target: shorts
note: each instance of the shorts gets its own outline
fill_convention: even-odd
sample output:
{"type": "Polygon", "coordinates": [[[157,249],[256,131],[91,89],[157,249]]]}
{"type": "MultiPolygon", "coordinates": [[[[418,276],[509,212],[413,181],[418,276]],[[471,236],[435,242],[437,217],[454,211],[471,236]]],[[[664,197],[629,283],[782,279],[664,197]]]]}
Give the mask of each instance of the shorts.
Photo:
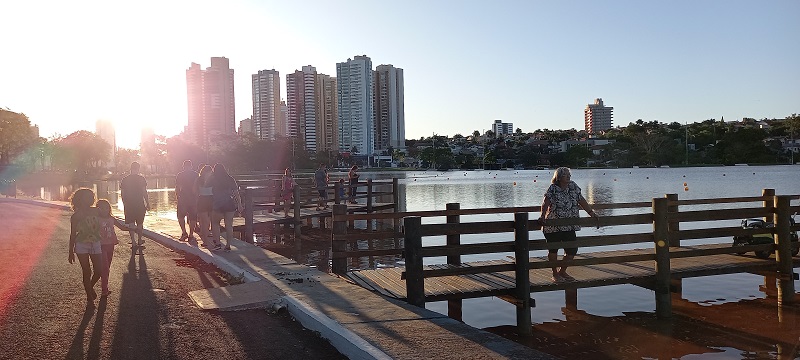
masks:
{"type": "Polygon", "coordinates": [[[76,242],[75,245],[74,252],[77,254],[102,254],[102,250],[101,243],[98,241],[94,242],[76,242]]]}
{"type": "Polygon", "coordinates": [[[325,199],[327,200],[328,198],[327,193],[327,189],[318,189],[318,191],[320,198],[325,199]]]}
{"type": "MultiPolygon", "coordinates": [[[[577,240],[576,233],[575,231],[558,231],[560,232],[544,233],[544,235],[547,243],[568,242],[577,240]]],[[[576,247],[573,248],[563,247],[567,255],[576,255],[578,248],[576,247]]],[[[549,249],[549,253],[557,253],[558,249],[549,249]]]]}
{"type": "Polygon", "coordinates": [[[196,212],[199,213],[208,213],[212,211],[212,207],[213,203],[212,196],[199,196],[197,201],[196,212]]]}
{"type": "Polygon", "coordinates": [[[177,218],[189,217],[191,220],[197,216],[197,201],[187,201],[183,202],[178,200],[177,209],[177,218]]]}
{"type": "Polygon", "coordinates": [[[133,223],[138,224],[143,224],[144,219],[145,215],[145,208],[125,207],[124,206],[125,224],[129,224],[133,223]]]}

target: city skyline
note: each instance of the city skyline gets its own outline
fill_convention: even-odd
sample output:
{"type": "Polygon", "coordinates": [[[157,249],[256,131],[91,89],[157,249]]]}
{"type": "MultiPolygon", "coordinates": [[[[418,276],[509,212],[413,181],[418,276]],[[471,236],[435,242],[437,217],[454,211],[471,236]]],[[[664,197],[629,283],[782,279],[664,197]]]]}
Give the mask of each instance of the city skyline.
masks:
{"type": "Polygon", "coordinates": [[[164,3],[147,0],[127,5],[90,1],[69,3],[51,1],[5,3],[6,20],[0,24],[0,31],[10,34],[4,48],[18,51],[0,60],[0,107],[27,114],[45,137],[81,130],[93,130],[97,119],[114,121],[120,146],[135,147],[128,139],[138,139],[141,126],[152,126],[158,134],[172,136],[182,131],[188,119],[185,74],[187,64],[218,56],[230,59],[230,69],[236,69],[236,123],[252,115],[250,75],[269,68],[288,74],[312,64],[322,74],[335,74],[335,64],[360,53],[368,55],[375,64],[392,64],[404,70],[406,138],[487,130],[493,119],[500,119],[528,132],[540,128],[583,129],[585,105],[597,97],[614,106],[614,126],[624,126],[633,121],[694,122],[708,119],[781,118],[800,111],[800,68],[795,63],[800,51],[796,45],[800,26],[791,16],[800,12],[800,2],[780,0],[764,4],[744,1],[722,1],[653,3],[629,1],[607,3],[510,1],[497,4],[447,1],[432,3],[409,1],[400,6],[351,0],[338,4],[311,0],[300,13],[293,4],[274,1],[233,1],[223,6],[179,1],[164,3]],[[269,52],[253,45],[263,38],[270,40],[269,52]],[[221,21],[211,32],[207,25],[212,19],[221,21]]]}

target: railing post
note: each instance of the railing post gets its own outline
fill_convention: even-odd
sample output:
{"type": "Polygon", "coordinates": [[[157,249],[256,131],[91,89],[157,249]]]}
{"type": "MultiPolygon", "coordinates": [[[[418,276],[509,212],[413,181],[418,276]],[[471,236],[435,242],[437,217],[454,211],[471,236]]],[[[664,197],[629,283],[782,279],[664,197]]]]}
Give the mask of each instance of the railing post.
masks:
{"type": "Polygon", "coordinates": [[[515,213],[515,254],[516,264],[515,273],[516,281],[515,296],[517,301],[516,308],[517,327],[519,336],[532,336],[530,297],[529,260],[529,245],[528,212],[523,213],[515,213]]]}
{"type": "Polygon", "coordinates": [[[300,186],[293,186],[293,206],[294,212],[293,216],[294,232],[296,244],[300,243],[301,228],[300,215],[300,204],[301,202],[299,197],[300,193],[300,186]]]}
{"type": "MultiPolygon", "coordinates": [[[[678,237],[678,232],[680,229],[680,222],[676,220],[669,219],[668,223],[669,243],[671,247],[680,247],[680,240],[678,237]]],[[[678,205],[669,204],[667,210],[669,214],[674,214],[678,213],[679,209],[678,205]]],[[[665,196],[669,201],[669,203],[674,203],[678,201],[678,194],[666,194],[665,196]]]]}
{"type": "Polygon", "coordinates": [[[372,179],[367,179],[367,213],[372,213],[373,211],[373,188],[372,179]]]}
{"type": "MultiPolygon", "coordinates": [[[[448,317],[461,321],[462,319],[462,307],[463,301],[459,298],[454,300],[448,300],[448,317]]],[[[446,245],[449,246],[456,247],[460,245],[460,234],[451,234],[446,236],[446,245]]],[[[447,255],[447,264],[456,266],[460,265],[461,261],[460,255],[447,255]]],[[[460,215],[447,215],[446,220],[447,224],[456,224],[460,223],[460,215]]],[[[460,209],[460,203],[447,203],[445,208],[449,211],[456,211],[460,209]]]]}
{"type": "Polygon", "coordinates": [[[404,219],[405,229],[405,252],[407,303],[424,308],[425,302],[425,296],[423,272],[423,261],[421,253],[422,247],[421,224],[421,217],[408,217],[404,219]]]}
{"type": "Polygon", "coordinates": [[[243,216],[245,221],[244,238],[245,241],[250,243],[254,242],[254,215],[253,192],[255,190],[246,188],[243,189],[244,197],[244,212],[243,216]]]}
{"type": "Polygon", "coordinates": [[[340,183],[338,181],[334,183],[334,204],[340,204],[341,200],[340,192],[342,188],[340,183]]]}
{"type": "MultiPolygon", "coordinates": [[[[399,183],[398,178],[392,178],[392,190],[393,212],[399,212],[399,205],[400,201],[399,190],[399,183]]],[[[400,219],[395,217],[393,220],[394,230],[395,232],[399,231],[400,225],[400,219]]]]}
{"type": "Polygon", "coordinates": [[[341,255],[346,251],[346,240],[343,240],[343,235],[347,235],[347,225],[346,221],[340,220],[341,216],[346,215],[347,211],[345,204],[335,204],[333,207],[332,241],[331,245],[332,255],[332,272],[336,274],[343,275],[347,272],[347,258],[341,255]]]}
{"type": "Polygon", "coordinates": [[[763,202],[763,207],[768,210],[769,215],[766,215],[763,220],[770,223],[775,224],[774,213],[773,215],[774,209],[774,205],[775,189],[768,189],[764,188],[766,189],[762,189],[762,196],[766,198],[763,202]]]}
{"type": "Polygon", "coordinates": [[[776,258],[779,276],[778,281],[779,285],[778,290],[778,304],[789,304],[794,302],[795,292],[793,273],[793,264],[791,252],[790,205],[791,196],[781,195],[774,197],[775,238],[776,248],[776,258]]]}
{"type": "MultiPolygon", "coordinates": [[[[677,203],[678,199],[678,194],[666,194],[665,197],[669,200],[668,211],[670,218],[668,221],[668,236],[670,247],[680,247],[680,240],[679,236],[680,226],[680,222],[676,220],[673,220],[671,215],[676,215],[679,211],[679,206],[672,203],[677,203]]],[[[672,279],[670,282],[671,291],[680,294],[682,293],[682,279],[672,279]]]]}
{"type": "Polygon", "coordinates": [[[652,204],[654,219],[653,226],[653,230],[655,245],[656,265],[655,284],[654,290],[656,299],[656,314],[658,318],[671,318],[670,269],[670,258],[668,242],[668,198],[654,198],[652,204]]]}
{"type": "Polygon", "coordinates": [[[281,192],[282,187],[281,180],[277,179],[273,179],[271,188],[268,183],[265,189],[269,195],[273,197],[274,206],[272,208],[270,212],[277,212],[281,205],[282,199],[282,190],[281,192]]]}

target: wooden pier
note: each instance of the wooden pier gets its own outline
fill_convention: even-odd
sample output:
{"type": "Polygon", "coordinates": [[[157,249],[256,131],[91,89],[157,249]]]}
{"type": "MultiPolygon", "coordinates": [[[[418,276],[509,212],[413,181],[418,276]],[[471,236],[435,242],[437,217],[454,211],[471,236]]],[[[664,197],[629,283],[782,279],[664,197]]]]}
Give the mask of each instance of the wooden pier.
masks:
{"type": "MultiPolygon", "coordinates": [[[[296,185],[293,190],[293,199],[290,205],[291,216],[286,216],[281,191],[281,177],[267,177],[256,179],[238,179],[240,190],[244,208],[243,216],[234,218],[234,231],[239,234],[239,238],[252,243],[256,231],[264,231],[280,225],[293,227],[295,236],[299,237],[302,222],[312,225],[313,219],[317,219],[320,227],[325,228],[326,219],[332,217],[332,205],[339,204],[345,206],[347,214],[368,214],[389,210],[397,213],[398,179],[384,180],[376,180],[368,179],[353,186],[356,193],[354,197],[342,196],[345,191],[337,180],[331,179],[331,183],[326,189],[329,196],[324,208],[318,208],[319,194],[315,187],[311,178],[295,177],[296,185]],[[390,201],[379,202],[386,199],[390,201]]],[[[349,184],[344,187],[350,189],[349,184]]]]}
{"type": "Polygon", "coordinates": [[[800,206],[791,206],[790,201],[800,196],[776,196],[773,189],[764,189],[762,196],[752,197],[681,200],[674,194],[640,203],[594,204],[594,210],[640,208],[643,214],[603,216],[598,220],[590,218],[550,220],[553,225],[610,226],[651,224],[653,230],[647,232],[579,237],[574,246],[582,248],[581,254],[567,263],[574,281],[552,281],[550,268],[558,265],[542,257],[530,257],[530,251],[560,248],[564,244],[549,244],[542,240],[529,240],[529,232],[541,230],[537,221],[528,219],[529,212],[539,213],[539,207],[479,209],[460,209],[459,204],[448,204],[447,210],[373,214],[349,214],[343,205],[333,206],[332,270],[371,290],[421,306],[428,301],[448,300],[449,316],[460,319],[461,299],[478,297],[497,296],[516,305],[518,332],[527,336],[531,330],[531,308],[536,303],[530,297],[531,293],[555,290],[573,291],[580,288],[625,284],[634,284],[654,291],[657,317],[671,317],[671,292],[680,290],[682,278],[747,272],[775,276],[778,280],[778,299],[781,304],[794,302],[795,296],[793,266],[800,266],[800,259],[792,259],[791,231],[800,230],[800,226],[790,224],[790,214],[800,212],[800,206]],[[761,217],[775,224],[773,228],[750,229],[712,226],[700,229],[680,230],[680,222],[706,222],[761,217]],[[402,254],[406,267],[348,270],[348,259],[402,254]],[[389,230],[348,234],[346,223],[355,220],[395,220],[403,218],[403,228],[394,227],[389,230]],[[514,241],[461,244],[460,236],[464,234],[486,234],[513,233],[514,241]],[[732,247],[732,236],[762,234],[773,234],[775,243],[732,247]],[[513,213],[514,221],[462,222],[460,216],[467,215],[513,213]],[[462,254],[515,253],[512,258],[475,262],[461,262],[462,254]],[[401,237],[403,245],[390,249],[363,249],[364,242],[401,237]],[[681,245],[682,240],[723,238],[725,242],[705,245],[681,245]],[[641,248],[629,250],[595,251],[585,248],[633,244],[641,248]],[[423,246],[423,237],[446,236],[447,245],[423,246]],[[423,258],[446,257],[446,263],[423,265],[423,258]],[[446,217],[446,223],[421,223],[422,217],[446,217]],[[753,255],[754,250],[774,252],[774,258],[760,259],[753,255]],[[706,206],[704,210],[686,210],[697,206],[706,206]],[[707,210],[712,204],[718,209],[707,210]]]}

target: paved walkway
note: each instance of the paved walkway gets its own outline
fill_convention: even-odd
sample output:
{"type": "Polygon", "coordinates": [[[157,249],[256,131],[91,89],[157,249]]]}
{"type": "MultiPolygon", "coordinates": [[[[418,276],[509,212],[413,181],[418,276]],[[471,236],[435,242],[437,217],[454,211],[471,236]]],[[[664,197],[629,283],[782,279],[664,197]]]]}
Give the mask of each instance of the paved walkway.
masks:
{"type": "Polygon", "coordinates": [[[241,277],[244,284],[215,289],[190,292],[190,296],[201,308],[238,309],[253,307],[286,307],[293,316],[307,328],[317,331],[342,353],[352,359],[416,359],[423,358],[446,359],[547,359],[552,357],[499,336],[466,325],[441,314],[383,297],[340,278],[297,263],[290,259],[248,243],[234,240],[231,252],[211,252],[192,243],[178,241],[180,231],[177,221],[149,216],[145,220],[146,236],[167,246],[197,255],[235,277],[241,277]]]}

